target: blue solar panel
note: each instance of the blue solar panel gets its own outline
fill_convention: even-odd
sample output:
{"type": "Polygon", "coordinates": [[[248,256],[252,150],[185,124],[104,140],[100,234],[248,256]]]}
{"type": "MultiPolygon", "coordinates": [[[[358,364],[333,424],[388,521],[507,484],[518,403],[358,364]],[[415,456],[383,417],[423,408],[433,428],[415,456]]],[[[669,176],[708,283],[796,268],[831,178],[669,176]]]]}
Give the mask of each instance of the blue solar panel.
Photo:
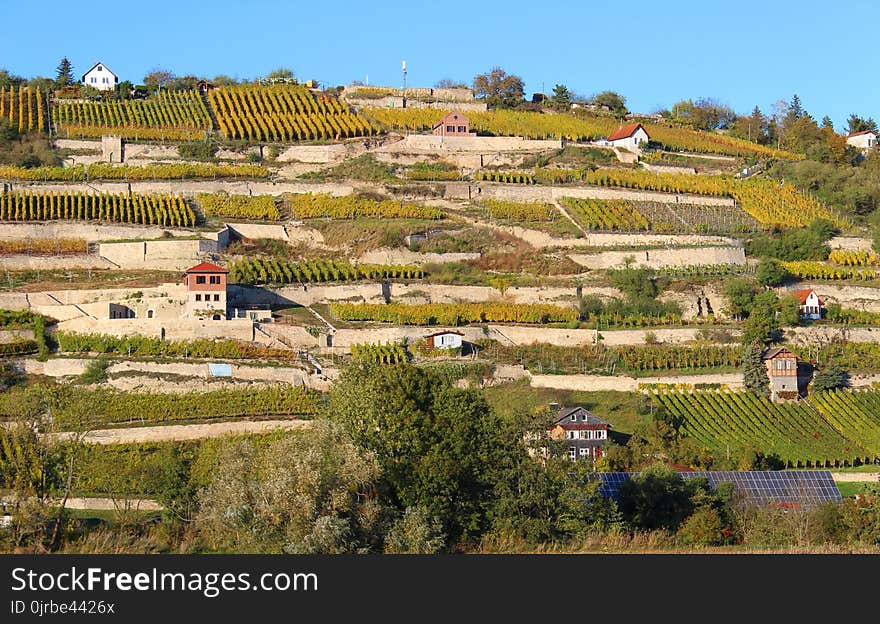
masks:
{"type": "MultiPolygon", "coordinates": [[[[770,503],[799,505],[805,507],[813,507],[826,502],[842,502],[842,497],[829,471],[825,470],[802,471],[745,471],[683,472],[677,473],[684,479],[706,478],[713,491],[722,483],[732,483],[735,490],[748,504],[766,505],[770,503]]],[[[613,472],[609,473],[597,473],[595,477],[602,481],[599,493],[616,499],[620,485],[638,473],[613,472]]]]}

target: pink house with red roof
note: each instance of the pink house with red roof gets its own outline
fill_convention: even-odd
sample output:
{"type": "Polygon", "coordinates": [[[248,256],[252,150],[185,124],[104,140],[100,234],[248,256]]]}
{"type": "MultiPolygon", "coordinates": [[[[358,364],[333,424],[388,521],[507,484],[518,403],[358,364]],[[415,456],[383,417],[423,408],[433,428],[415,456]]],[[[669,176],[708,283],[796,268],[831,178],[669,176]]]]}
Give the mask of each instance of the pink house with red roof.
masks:
{"type": "Polygon", "coordinates": [[[229,271],[221,266],[208,262],[203,262],[186,270],[182,280],[186,288],[187,299],[186,304],[186,316],[191,317],[208,317],[215,320],[224,320],[227,316],[227,278],[229,271]]]}

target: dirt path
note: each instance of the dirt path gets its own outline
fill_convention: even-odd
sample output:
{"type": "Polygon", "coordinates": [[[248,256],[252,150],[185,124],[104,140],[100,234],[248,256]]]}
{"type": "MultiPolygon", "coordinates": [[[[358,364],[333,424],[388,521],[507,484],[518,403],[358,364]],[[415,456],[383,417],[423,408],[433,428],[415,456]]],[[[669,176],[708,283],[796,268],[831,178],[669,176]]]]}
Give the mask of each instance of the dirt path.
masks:
{"type": "Polygon", "coordinates": [[[832,472],[833,479],[837,482],[869,482],[880,483],[880,472],[832,472]]]}
{"type": "MultiPolygon", "coordinates": [[[[94,430],[86,434],[82,440],[87,444],[117,444],[185,440],[220,437],[231,434],[235,435],[267,432],[279,429],[292,430],[310,426],[312,421],[288,419],[284,420],[250,421],[235,421],[205,424],[173,425],[94,430]]],[[[53,434],[63,438],[70,438],[73,434],[67,433],[53,434]]]]}

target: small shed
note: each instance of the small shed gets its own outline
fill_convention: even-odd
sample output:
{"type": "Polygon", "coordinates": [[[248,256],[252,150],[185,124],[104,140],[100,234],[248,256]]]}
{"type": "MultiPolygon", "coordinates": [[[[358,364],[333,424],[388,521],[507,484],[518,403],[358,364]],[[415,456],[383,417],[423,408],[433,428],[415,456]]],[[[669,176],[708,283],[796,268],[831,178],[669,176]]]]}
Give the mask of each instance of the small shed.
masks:
{"type": "Polygon", "coordinates": [[[455,111],[449,113],[433,126],[432,133],[438,136],[473,136],[477,133],[470,132],[469,119],[459,111],[455,111]]]}
{"type": "Polygon", "coordinates": [[[426,341],[430,349],[446,349],[450,350],[457,349],[461,349],[463,341],[463,334],[456,331],[442,331],[430,335],[426,337],[426,341]]]}

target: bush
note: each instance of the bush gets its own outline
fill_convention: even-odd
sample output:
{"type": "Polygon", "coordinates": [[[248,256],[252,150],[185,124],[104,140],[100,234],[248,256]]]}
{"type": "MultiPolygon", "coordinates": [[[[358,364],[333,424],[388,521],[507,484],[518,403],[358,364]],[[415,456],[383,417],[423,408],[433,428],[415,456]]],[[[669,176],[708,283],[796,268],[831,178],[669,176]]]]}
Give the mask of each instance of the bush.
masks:
{"type": "Polygon", "coordinates": [[[179,154],[182,158],[196,160],[214,160],[219,149],[218,145],[212,141],[198,141],[196,142],[189,142],[180,144],[178,148],[179,154]]]}

